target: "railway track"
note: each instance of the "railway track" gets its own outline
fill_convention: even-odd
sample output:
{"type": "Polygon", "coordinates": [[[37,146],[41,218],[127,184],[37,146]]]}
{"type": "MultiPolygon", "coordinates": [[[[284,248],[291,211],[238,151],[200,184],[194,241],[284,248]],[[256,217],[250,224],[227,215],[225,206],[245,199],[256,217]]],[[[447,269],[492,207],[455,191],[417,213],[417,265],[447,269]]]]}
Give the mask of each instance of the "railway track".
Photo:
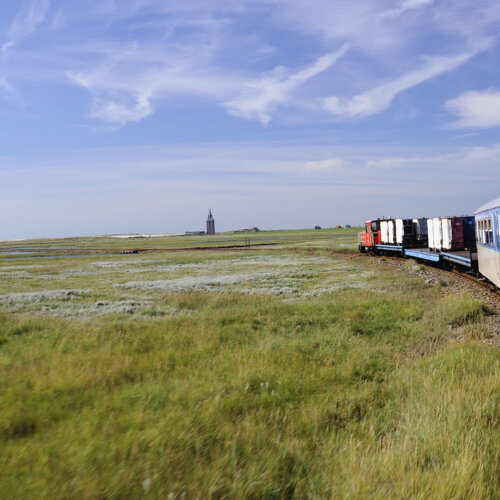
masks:
{"type": "Polygon", "coordinates": [[[479,278],[466,272],[460,271],[456,269],[452,269],[451,272],[456,275],[475,283],[481,286],[500,298],[500,290],[494,285],[483,278],[479,278]]]}
{"type": "MultiPolygon", "coordinates": [[[[419,264],[425,266],[426,269],[446,273],[450,273],[462,279],[481,287],[482,290],[488,291],[491,296],[497,300],[500,300],[500,290],[495,285],[483,278],[479,278],[467,272],[454,268],[440,267],[416,260],[419,264]]],[[[387,259],[386,262],[408,262],[408,258],[397,256],[390,256],[386,255],[382,258],[387,259]]],[[[358,253],[357,255],[362,258],[368,257],[380,262],[380,258],[374,256],[368,253],[358,253]]]]}

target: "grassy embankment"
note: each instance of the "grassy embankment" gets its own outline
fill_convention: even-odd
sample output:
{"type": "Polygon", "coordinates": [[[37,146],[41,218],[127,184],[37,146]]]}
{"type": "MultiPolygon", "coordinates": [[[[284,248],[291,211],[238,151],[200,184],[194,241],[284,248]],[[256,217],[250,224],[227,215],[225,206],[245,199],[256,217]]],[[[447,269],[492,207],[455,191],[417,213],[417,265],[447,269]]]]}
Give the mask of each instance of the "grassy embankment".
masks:
{"type": "Polygon", "coordinates": [[[4,498],[141,498],[265,498],[344,497],[497,498],[500,493],[500,351],[479,341],[487,332],[483,319],[488,310],[480,303],[462,295],[442,297],[440,289],[384,265],[330,254],[318,234],[320,250],[310,256],[299,248],[313,248],[315,241],[263,252],[185,252],[123,257],[91,257],[80,259],[1,261],[0,326],[0,490],[4,498]],[[466,341],[453,341],[453,327],[462,326],[466,341]]]}

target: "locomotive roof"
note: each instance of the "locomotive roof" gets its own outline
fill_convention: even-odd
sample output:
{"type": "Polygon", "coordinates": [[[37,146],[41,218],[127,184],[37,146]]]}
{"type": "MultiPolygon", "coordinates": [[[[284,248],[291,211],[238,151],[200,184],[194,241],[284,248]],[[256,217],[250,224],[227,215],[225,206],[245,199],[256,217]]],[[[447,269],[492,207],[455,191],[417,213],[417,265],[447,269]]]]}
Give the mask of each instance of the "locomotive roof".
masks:
{"type": "Polygon", "coordinates": [[[482,206],[475,211],[476,214],[491,209],[500,207],[500,197],[497,198],[487,203],[482,206]]]}

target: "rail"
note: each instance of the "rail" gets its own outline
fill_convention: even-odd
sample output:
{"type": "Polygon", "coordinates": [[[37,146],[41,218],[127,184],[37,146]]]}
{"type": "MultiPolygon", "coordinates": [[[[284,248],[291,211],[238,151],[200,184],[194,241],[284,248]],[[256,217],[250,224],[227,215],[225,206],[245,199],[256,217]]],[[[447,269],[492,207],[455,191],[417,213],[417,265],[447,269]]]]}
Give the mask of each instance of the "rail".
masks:
{"type": "MultiPolygon", "coordinates": [[[[440,267],[441,270],[445,272],[450,272],[462,278],[475,283],[475,284],[480,286],[484,289],[487,290],[499,299],[500,299],[500,289],[496,287],[493,283],[482,277],[480,278],[474,275],[474,269],[468,270],[468,271],[456,269],[452,269],[444,267],[440,267]]],[[[407,258],[393,255],[390,256],[390,260],[406,260],[408,257],[413,258],[417,257],[416,255],[412,255],[413,252],[417,253],[419,251],[411,251],[411,253],[407,255],[407,258]]],[[[363,258],[375,258],[372,254],[364,253],[360,253],[359,256],[363,258]]],[[[427,263],[427,261],[432,259],[423,260],[419,259],[423,263],[427,263]]],[[[428,253],[429,256],[437,256],[437,254],[428,253]]]]}

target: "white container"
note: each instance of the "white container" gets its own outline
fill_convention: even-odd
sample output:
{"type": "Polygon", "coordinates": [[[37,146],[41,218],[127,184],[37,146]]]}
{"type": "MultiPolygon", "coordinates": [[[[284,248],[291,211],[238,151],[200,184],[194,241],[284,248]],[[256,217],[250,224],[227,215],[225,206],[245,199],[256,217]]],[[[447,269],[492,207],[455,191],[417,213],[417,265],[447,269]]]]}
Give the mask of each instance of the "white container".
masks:
{"type": "Polygon", "coordinates": [[[388,244],[388,221],[382,221],[380,222],[381,234],[381,243],[384,244],[388,244]]]}
{"type": "Polygon", "coordinates": [[[452,227],[450,219],[443,218],[441,220],[442,242],[441,248],[444,250],[452,250],[452,227]]]}
{"type": "Polygon", "coordinates": [[[388,220],[388,236],[389,244],[394,244],[396,240],[395,222],[394,220],[390,220],[389,222],[388,220]]]}
{"type": "Polygon", "coordinates": [[[428,248],[433,249],[434,247],[434,240],[433,223],[431,218],[427,219],[427,223],[428,243],[428,248]]]}
{"type": "Polygon", "coordinates": [[[433,231],[433,246],[432,248],[436,250],[441,250],[442,246],[442,226],[441,219],[439,218],[434,218],[432,219],[433,231]]]}
{"type": "Polygon", "coordinates": [[[403,219],[397,219],[395,220],[396,238],[396,242],[398,245],[402,245],[403,243],[404,229],[403,219]]]}

